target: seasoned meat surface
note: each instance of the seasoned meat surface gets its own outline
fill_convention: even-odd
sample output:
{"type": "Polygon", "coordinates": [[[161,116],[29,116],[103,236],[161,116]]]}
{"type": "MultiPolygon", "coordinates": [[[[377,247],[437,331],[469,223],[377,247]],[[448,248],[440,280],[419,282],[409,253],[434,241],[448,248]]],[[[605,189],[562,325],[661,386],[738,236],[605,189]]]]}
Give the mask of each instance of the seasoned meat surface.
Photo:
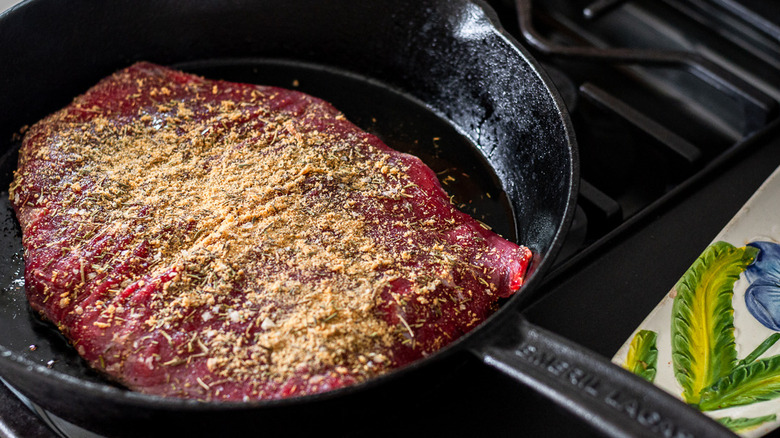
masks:
{"type": "Polygon", "coordinates": [[[153,394],[207,400],[273,399],[321,392],[359,382],[427,356],[475,327],[493,312],[500,297],[507,297],[521,286],[531,251],[504,239],[453,207],[432,171],[415,157],[392,150],[374,136],[360,130],[326,102],[302,93],[278,88],[211,80],[148,63],[137,63],[106,78],[64,108],[31,127],[25,135],[10,196],[24,234],[26,291],[32,307],[55,324],[91,366],[131,389],[153,394]]]}

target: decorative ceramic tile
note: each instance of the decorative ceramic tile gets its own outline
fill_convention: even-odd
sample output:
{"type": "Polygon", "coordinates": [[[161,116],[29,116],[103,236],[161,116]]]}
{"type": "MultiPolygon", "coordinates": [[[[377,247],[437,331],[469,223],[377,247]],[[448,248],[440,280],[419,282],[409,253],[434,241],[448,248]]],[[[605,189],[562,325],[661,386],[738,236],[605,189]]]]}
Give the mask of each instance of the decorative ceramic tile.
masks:
{"type": "Polygon", "coordinates": [[[780,168],[778,168],[707,248],[616,354],[612,361],[647,379],[726,425],[742,436],[758,437],[780,426],[780,337],[780,168]]]}

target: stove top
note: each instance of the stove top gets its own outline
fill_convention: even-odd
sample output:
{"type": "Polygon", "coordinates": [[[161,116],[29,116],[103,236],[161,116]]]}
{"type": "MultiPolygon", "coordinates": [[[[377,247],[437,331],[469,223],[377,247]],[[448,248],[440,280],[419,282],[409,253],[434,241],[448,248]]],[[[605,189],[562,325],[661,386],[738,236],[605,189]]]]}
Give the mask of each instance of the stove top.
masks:
{"type": "MultiPolygon", "coordinates": [[[[724,225],[780,163],[780,6],[772,2],[753,0],[598,0],[593,2],[569,0],[489,0],[510,34],[533,52],[558,87],[570,111],[580,149],[582,184],[575,221],[556,266],[544,286],[549,292],[523,313],[530,321],[610,358],[724,225]]],[[[432,388],[397,401],[398,409],[379,424],[359,420],[343,436],[452,435],[505,436],[513,433],[534,436],[595,436],[595,431],[539,395],[491,369],[466,353],[450,361],[451,367],[432,388]]],[[[41,412],[34,412],[5,386],[0,385],[0,437],[92,436],[41,412]]]]}

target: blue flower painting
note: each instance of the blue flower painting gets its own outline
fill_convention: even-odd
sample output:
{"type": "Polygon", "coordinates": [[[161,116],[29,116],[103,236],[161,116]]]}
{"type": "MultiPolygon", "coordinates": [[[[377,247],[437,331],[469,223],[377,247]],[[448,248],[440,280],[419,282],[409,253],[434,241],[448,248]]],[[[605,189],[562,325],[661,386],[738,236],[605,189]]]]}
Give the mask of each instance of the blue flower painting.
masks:
{"type": "Polygon", "coordinates": [[[769,242],[760,241],[751,243],[748,245],[757,248],[759,252],[755,260],[745,271],[745,276],[750,284],[745,293],[745,299],[748,311],[762,324],[773,331],[780,331],[780,244],[769,242]]]}

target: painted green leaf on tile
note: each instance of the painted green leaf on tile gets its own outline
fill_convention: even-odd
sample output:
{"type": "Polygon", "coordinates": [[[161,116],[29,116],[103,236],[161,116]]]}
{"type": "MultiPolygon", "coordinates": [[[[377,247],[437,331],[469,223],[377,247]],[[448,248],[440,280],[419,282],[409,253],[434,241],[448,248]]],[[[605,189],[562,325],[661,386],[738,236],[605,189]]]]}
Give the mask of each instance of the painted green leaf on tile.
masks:
{"type": "Polygon", "coordinates": [[[736,418],[726,417],[717,419],[718,422],[732,430],[734,432],[744,432],[755,428],[767,422],[771,422],[776,420],[776,415],[775,414],[751,418],[736,418]]]}
{"type": "Polygon", "coordinates": [[[750,247],[737,248],[725,242],[716,242],[707,248],[676,284],[671,332],[672,338],[672,355],[675,377],[683,389],[682,395],[685,401],[692,404],[699,404],[701,391],[711,386],[722,377],[728,375],[735,368],[737,361],[734,332],[732,299],[734,282],[756,256],[757,249],[750,247]]]}
{"type": "Polygon", "coordinates": [[[780,396],[780,354],[768,358],[759,360],[737,368],[731,373],[718,380],[715,384],[701,392],[701,397],[698,405],[700,410],[708,411],[750,404],[761,401],[771,400],[780,396]]]}
{"type": "Polygon", "coordinates": [[[751,352],[748,356],[738,362],[737,366],[743,366],[753,362],[757,359],[776,343],[780,338],[780,333],[775,333],[771,335],[751,352]]]}
{"type": "Polygon", "coordinates": [[[640,330],[633,338],[623,367],[637,375],[653,383],[656,373],[658,351],[656,347],[657,333],[647,330],[640,330]]]}

